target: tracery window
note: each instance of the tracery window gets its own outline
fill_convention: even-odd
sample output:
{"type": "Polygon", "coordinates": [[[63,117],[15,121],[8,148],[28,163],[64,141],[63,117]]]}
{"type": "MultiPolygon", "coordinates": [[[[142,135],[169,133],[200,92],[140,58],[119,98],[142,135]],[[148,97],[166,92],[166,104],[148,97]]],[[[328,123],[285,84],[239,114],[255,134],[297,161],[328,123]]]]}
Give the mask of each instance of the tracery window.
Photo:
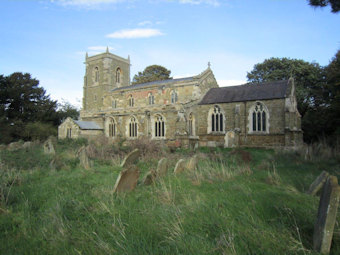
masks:
{"type": "Polygon", "coordinates": [[[268,118],[265,106],[262,103],[258,102],[257,102],[252,112],[252,131],[257,132],[266,132],[268,127],[267,126],[267,118],[268,118]]]}
{"type": "Polygon", "coordinates": [[[108,124],[109,130],[108,129],[109,133],[109,137],[115,137],[116,135],[116,124],[114,120],[115,119],[110,119],[109,126],[108,124]]]}
{"type": "Polygon", "coordinates": [[[121,81],[121,69],[119,68],[117,68],[116,73],[116,83],[120,83],[121,81]]]}
{"type": "Polygon", "coordinates": [[[132,107],[134,106],[134,99],[132,95],[130,95],[128,101],[129,106],[132,107]]]}
{"type": "Polygon", "coordinates": [[[113,99],[115,100],[112,100],[112,108],[115,108],[113,109],[117,108],[117,100],[113,99]]]}
{"type": "Polygon", "coordinates": [[[171,103],[173,104],[177,102],[178,100],[178,95],[176,91],[174,89],[171,93],[171,103]]]}
{"type": "Polygon", "coordinates": [[[154,128],[155,134],[154,132],[155,137],[165,137],[165,122],[162,116],[160,115],[156,115],[155,118],[155,130],[154,128]]]}
{"type": "Polygon", "coordinates": [[[216,104],[211,112],[210,121],[211,119],[211,131],[214,132],[223,132],[224,130],[224,117],[222,111],[221,113],[221,108],[217,105],[216,104]]]}
{"type": "Polygon", "coordinates": [[[131,117],[129,124],[129,137],[137,137],[138,133],[138,125],[135,117],[131,117]]]}
{"type": "Polygon", "coordinates": [[[97,67],[95,67],[95,82],[98,82],[99,80],[99,68],[97,67]]]}
{"type": "Polygon", "coordinates": [[[149,105],[153,105],[154,103],[154,95],[151,93],[149,93],[148,96],[149,105]]]}
{"type": "Polygon", "coordinates": [[[194,117],[192,113],[189,114],[188,123],[188,130],[189,136],[194,136],[195,134],[195,122],[194,117]]]}

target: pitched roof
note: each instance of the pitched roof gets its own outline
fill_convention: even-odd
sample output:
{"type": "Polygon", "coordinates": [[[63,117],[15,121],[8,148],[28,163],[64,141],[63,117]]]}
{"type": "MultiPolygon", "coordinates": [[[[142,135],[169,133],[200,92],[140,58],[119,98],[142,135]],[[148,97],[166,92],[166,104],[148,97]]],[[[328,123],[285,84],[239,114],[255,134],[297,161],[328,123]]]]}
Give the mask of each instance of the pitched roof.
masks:
{"type": "Polygon", "coordinates": [[[171,79],[155,81],[140,84],[136,84],[124,87],[117,88],[112,90],[112,91],[116,91],[128,89],[133,89],[142,88],[155,85],[159,86],[163,86],[163,85],[175,83],[185,81],[190,81],[194,79],[194,77],[184,77],[186,78],[171,79]]]}
{"type": "Polygon", "coordinates": [[[101,130],[104,129],[100,127],[96,122],[90,121],[84,121],[74,120],[74,122],[81,128],[79,129],[88,130],[101,130]]]}
{"type": "Polygon", "coordinates": [[[274,99],[285,98],[288,85],[288,81],[284,80],[285,81],[276,81],[263,83],[253,84],[247,84],[236,86],[225,87],[219,88],[213,88],[208,91],[199,104],[204,104],[227,103],[234,102],[249,101],[270,99],[274,99]]]}

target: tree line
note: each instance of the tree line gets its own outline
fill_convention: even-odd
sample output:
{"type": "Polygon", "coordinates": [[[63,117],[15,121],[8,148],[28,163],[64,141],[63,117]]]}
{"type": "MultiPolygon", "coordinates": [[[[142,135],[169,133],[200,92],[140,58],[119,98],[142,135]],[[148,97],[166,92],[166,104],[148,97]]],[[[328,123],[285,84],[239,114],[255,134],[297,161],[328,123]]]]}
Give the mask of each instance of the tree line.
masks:
{"type": "Polygon", "coordinates": [[[8,76],[0,75],[0,143],[9,143],[18,140],[43,140],[52,135],[57,135],[57,127],[65,118],[69,116],[74,118],[78,118],[79,112],[76,108],[67,102],[59,103],[49,97],[43,87],[39,86],[39,81],[27,73],[16,72],[8,76]]]}

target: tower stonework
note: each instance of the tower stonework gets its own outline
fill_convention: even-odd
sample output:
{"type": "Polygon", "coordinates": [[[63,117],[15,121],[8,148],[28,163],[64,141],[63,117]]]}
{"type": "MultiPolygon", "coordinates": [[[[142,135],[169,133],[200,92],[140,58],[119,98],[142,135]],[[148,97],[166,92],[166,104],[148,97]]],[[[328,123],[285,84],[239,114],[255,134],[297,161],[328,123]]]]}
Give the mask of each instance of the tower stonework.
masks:
{"type": "Polygon", "coordinates": [[[126,59],[115,55],[111,53],[107,49],[105,53],[89,57],[86,53],[85,66],[86,64],[86,69],[84,78],[83,95],[83,111],[96,111],[100,110],[103,106],[103,95],[113,89],[121,87],[125,87],[130,85],[130,59],[129,57],[126,59]]]}

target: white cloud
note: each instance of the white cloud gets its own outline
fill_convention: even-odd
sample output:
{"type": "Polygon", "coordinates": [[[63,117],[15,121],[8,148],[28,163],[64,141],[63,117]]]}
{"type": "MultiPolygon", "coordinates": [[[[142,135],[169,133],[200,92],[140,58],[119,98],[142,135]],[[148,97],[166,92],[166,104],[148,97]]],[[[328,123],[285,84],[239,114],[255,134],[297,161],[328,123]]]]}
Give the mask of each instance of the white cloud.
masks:
{"type": "Polygon", "coordinates": [[[110,38],[121,39],[127,39],[142,38],[146,38],[151,37],[164,35],[160,30],[156,29],[124,29],[115,32],[111,34],[106,35],[106,37],[110,38]]]}
{"type": "Polygon", "coordinates": [[[182,4],[191,4],[193,5],[206,4],[214,6],[216,6],[216,7],[220,5],[220,2],[217,0],[180,0],[178,1],[182,4]]]}
{"type": "Polygon", "coordinates": [[[54,2],[60,4],[64,6],[75,6],[88,7],[92,7],[97,6],[103,4],[112,4],[121,2],[125,2],[127,0],[51,0],[52,4],[54,2]]]}
{"type": "Polygon", "coordinates": [[[150,21],[141,21],[143,22],[139,22],[138,25],[139,26],[153,25],[152,24],[152,22],[150,21]]]}

